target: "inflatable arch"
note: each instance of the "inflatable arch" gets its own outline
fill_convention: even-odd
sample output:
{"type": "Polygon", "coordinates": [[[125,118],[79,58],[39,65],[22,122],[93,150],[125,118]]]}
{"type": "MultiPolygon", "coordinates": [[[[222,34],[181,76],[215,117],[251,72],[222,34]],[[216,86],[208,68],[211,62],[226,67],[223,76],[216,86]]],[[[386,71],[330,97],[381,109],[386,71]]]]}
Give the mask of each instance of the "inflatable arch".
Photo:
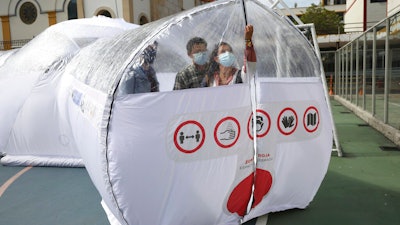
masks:
{"type": "Polygon", "coordinates": [[[133,224],[137,225],[160,224],[237,224],[270,212],[307,207],[315,195],[327,171],[332,147],[332,125],[321,78],[321,64],[311,45],[299,30],[287,19],[279,16],[258,0],[245,0],[245,11],[241,0],[225,0],[203,5],[176,15],[94,41],[81,48],[59,40],[57,46],[65,46],[66,52],[52,55],[57,63],[48,63],[34,71],[25,71],[19,63],[25,59],[12,59],[26,48],[7,56],[0,68],[0,90],[19,89],[11,92],[12,100],[2,94],[0,98],[6,117],[0,119],[7,125],[1,128],[0,151],[8,154],[1,161],[6,164],[11,163],[13,157],[34,157],[47,160],[37,165],[79,165],[81,159],[103,200],[103,205],[112,224],[133,224]],[[257,55],[256,72],[250,75],[250,83],[208,88],[197,88],[172,91],[176,73],[192,61],[186,53],[186,41],[198,35],[207,41],[209,50],[222,41],[230,43],[236,56],[238,69],[243,66],[244,30],[246,22],[254,26],[253,41],[257,55]],[[153,65],[160,85],[159,92],[128,94],[122,90],[133,69],[140,61],[140,55],[146,47],[157,42],[157,56],[153,65]],[[75,164],[63,162],[71,159],[79,161],[75,164]],[[15,78],[13,73],[25,74],[15,78]]]}

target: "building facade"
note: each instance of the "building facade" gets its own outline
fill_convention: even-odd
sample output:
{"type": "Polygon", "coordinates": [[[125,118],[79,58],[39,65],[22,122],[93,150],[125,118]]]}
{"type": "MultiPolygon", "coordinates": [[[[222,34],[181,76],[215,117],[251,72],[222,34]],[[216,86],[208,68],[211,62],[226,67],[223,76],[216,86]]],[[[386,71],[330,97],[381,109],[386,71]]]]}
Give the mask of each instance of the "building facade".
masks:
{"type": "MultiPolygon", "coordinates": [[[[128,22],[138,24],[144,24],[176,13],[215,0],[116,0],[112,1],[108,0],[55,0],[51,1],[45,0],[0,0],[0,49],[9,49],[13,47],[19,47],[40,33],[48,27],[54,24],[71,19],[82,18],[88,18],[101,15],[113,18],[122,18],[128,22]]],[[[344,28],[346,33],[358,33],[364,31],[386,17],[394,14],[400,10],[400,0],[321,0],[320,5],[343,16],[344,28]]],[[[295,15],[300,16],[306,12],[306,7],[299,8],[295,7],[290,9],[295,15]]],[[[347,38],[341,38],[341,41],[348,42],[347,38]]],[[[338,34],[338,40],[342,34],[338,34]]]]}
{"type": "MultiPolygon", "coordinates": [[[[363,32],[377,23],[388,16],[388,12],[389,8],[388,7],[387,0],[348,0],[346,4],[346,12],[344,16],[345,27],[345,32],[363,32]]],[[[398,2],[397,5],[399,5],[399,0],[392,0],[398,2]]]]}
{"type": "Polygon", "coordinates": [[[400,0],[388,0],[387,3],[387,15],[388,17],[391,16],[400,11],[400,0]]]}
{"type": "Polygon", "coordinates": [[[196,6],[209,1],[193,0],[146,0],[148,1],[140,0],[116,0],[118,1],[100,0],[95,1],[87,0],[76,0],[77,4],[78,18],[86,18],[98,15],[102,15],[114,18],[122,18],[129,23],[142,24],[159,19],[196,6]]]}
{"type": "Polygon", "coordinates": [[[116,0],[112,1],[108,0],[55,0],[51,1],[45,0],[1,0],[0,3],[0,49],[8,49],[22,45],[40,33],[48,27],[54,24],[71,19],[82,18],[88,18],[101,15],[113,18],[122,18],[128,22],[138,24],[144,24],[161,18],[196,6],[211,1],[209,0],[116,0]]]}
{"type": "Polygon", "coordinates": [[[57,0],[53,1],[53,4],[49,4],[49,1],[43,0],[4,0],[0,2],[0,18],[1,24],[0,35],[1,41],[21,40],[25,39],[29,40],[48,27],[58,22],[63,21],[68,19],[68,5],[71,0],[57,0]]]}

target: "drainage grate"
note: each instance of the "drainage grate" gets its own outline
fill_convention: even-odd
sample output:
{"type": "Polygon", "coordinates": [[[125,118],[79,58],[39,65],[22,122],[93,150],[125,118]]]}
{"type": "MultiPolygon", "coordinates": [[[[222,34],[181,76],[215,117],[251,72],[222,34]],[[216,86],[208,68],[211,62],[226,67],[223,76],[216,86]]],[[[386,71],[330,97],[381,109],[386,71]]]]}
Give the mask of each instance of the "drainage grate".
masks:
{"type": "Polygon", "coordinates": [[[348,111],[342,111],[339,113],[344,114],[348,114],[352,112],[348,111]]]}
{"type": "Polygon", "coordinates": [[[398,147],[394,146],[380,146],[379,148],[383,151],[400,151],[400,149],[398,147]]]}
{"type": "Polygon", "coordinates": [[[368,124],[358,124],[358,126],[362,127],[366,127],[370,125],[368,124]]]}

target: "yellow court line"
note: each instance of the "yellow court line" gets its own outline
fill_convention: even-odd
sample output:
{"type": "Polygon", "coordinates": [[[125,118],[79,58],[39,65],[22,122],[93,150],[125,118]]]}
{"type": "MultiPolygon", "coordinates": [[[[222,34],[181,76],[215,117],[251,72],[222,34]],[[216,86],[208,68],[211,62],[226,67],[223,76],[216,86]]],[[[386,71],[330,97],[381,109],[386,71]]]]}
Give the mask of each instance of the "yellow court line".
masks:
{"type": "Polygon", "coordinates": [[[0,197],[1,197],[8,187],[23,174],[32,168],[32,166],[27,166],[29,167],[26,167],[20,171],[12,177],[5,182],[0,188],[0,197]]]}

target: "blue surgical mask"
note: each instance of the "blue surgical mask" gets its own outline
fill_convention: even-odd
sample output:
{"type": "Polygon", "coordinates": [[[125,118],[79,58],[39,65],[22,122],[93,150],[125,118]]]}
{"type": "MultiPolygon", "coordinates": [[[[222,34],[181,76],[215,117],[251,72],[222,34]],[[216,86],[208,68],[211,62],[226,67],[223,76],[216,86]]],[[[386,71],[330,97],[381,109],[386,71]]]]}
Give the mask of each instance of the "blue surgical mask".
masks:
{"type": "Polygon", "coordinates": [[[200,52],[193,54],[194,63],[198,65],[205,65],[207,62],[208,57],[207,56],[207,52],[205,51],[201,52],[200,52]]]}
{"type": "Polygon", "coordinates": [[[232,53],[227,51],[223,53],[218,56],[220,64],[224,66],[225,67],[229,67],[233,65],[235,63],[236,59],[235,55],[232,53]]]}

